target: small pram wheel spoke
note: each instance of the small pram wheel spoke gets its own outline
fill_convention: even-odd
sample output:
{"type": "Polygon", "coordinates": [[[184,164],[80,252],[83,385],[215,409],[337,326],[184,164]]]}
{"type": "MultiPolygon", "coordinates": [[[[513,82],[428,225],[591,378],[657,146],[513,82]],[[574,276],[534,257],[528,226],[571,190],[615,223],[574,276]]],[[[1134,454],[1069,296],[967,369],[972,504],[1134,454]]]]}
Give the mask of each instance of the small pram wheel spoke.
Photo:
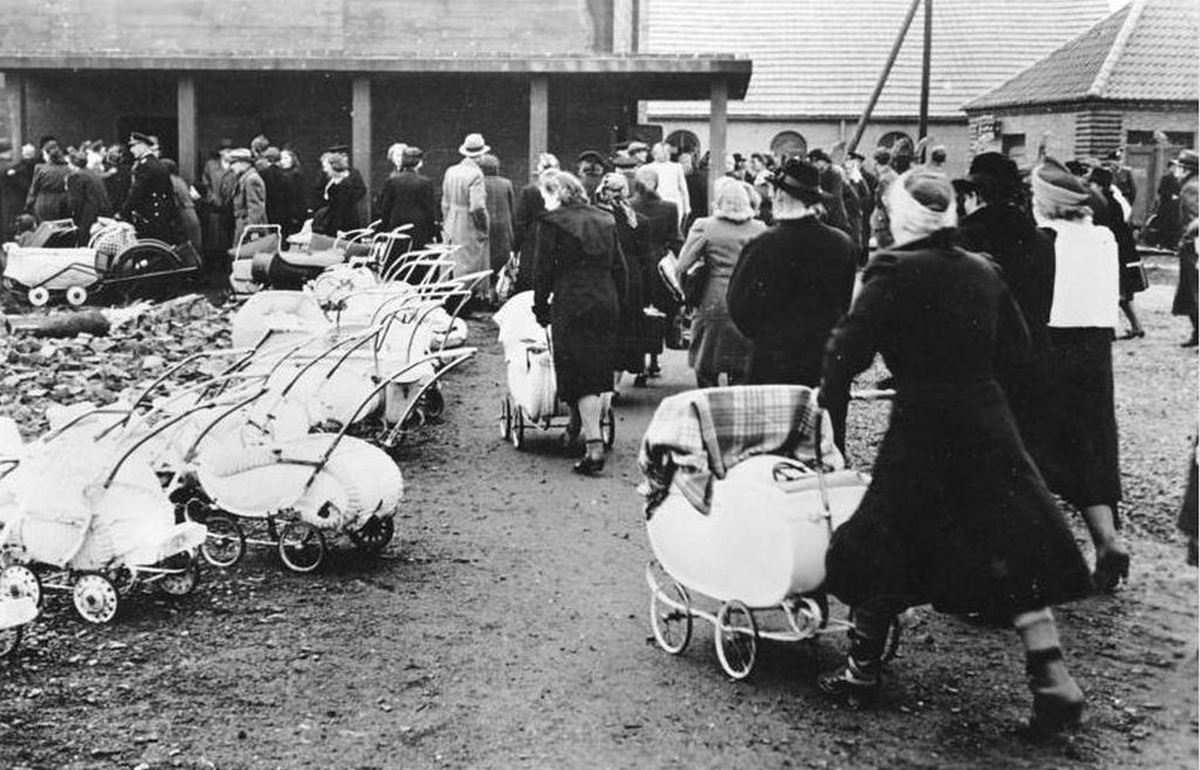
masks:
{"type": "Polygon", "coordinates": [[[675,655],[681,654],[689,643],[693,628],[690,599],[685,589],[673,579],[665,587],[660,585],[652,589],[650,607],[652,629],[656,640],[661,649],[670,654],[675,655]]]}
{"type": "Polygon", "coordinates": [[[502,440],[509,441],[512,435],[513,423],[512,404],[506,395],[501,401],[500,416],[500,432],[502,440]]]}
{"type": "Polygon", "coordinates": [[[41,582],[36,573],[28,567],[23,565],[11,565],[0,571],[0,600],[9,599],[30,598],[40,608],[42,600],[42,589],[41,582]]]}
{"type": "Polygon", "coordinates": [[[744,679],[751,673],[756,659],[758,639],[758,631],[756,622],[750,609],[742,601],[732,600],[723,604],[716,617],[716,631],[714,638],[718,659],[728,676],[736,680],[744,679]]]}
{"type": "Polygon", "coordinates": [[[394,536],[395,527],[394,520],[391,516],[372,516],[363,526],[353,533],[353,538],[356,544],[364,551],[373,555],[381,553],[394,536]]]}
{"type": "Polygon", "coordinates": [[[72,589],[74,604],[79,615],[86,621],[96,624],[108,623],[115,617],[120,606],[120,599],[117,589],[109,579],[97,573],[86,573],[79,576],[75,581],[72,589]]]}
{"type": "Polygon", "coordinates": [[[322,562],[325,554],[326,546],[324,537],[320,530],[304,521],[292,521],[283,526],[279,533],[278,544],[278,553],[286,567],[297,573],[306,573],[314,571],[322,562]]]}
{"type": "Polygon", "coordinates": [[[210,513],[204,521],[208,531],[207,537],[200,547],[200,552],[203,558],[214,567],[227,568],[237,563],[244,554],[246,541],[244,532],[238,523],[231,517],[222,513],[210,513]]]}
{"type": "Polygon", "coordinates": [[[164,594],[175,597],[182,597],[190,595],[195,589],[199,582],[199,568],[192,556],[187,556],[185,565],[174,571],[163,575],[156,581],[156,585],[164,594]]]}

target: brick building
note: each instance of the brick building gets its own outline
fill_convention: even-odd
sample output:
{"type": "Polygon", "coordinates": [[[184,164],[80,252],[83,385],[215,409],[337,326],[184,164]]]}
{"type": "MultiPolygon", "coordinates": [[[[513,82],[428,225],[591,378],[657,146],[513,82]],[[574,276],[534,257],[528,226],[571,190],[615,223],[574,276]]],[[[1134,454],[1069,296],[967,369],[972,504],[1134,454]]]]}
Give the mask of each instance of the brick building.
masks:
{"type": "Polygon", "coordinates": [[[570,160],[585,148],[605,149],[628,136],[636,120],[636,100],[650,98],[711,100],[715,143],[720,143],[727,100],[743,97],[751,74],[751,61],[726,55],[636,55],[638,0],[525,0],[502,7],[482,0],[259,0],[254,3],[100,0],[83,3],[29,3],[22,0],[0,0],[0,62],[10,136],[15,145],[51,133],[71,143],[95,137],[113,141],[134,129],[157,135],[188,178],[223,136],[244,144],[261,131],[279,145],[294,145],[310,172],[321,149],[338,142],[351,144],[353,162],[378,189],[390,169],[384,156],[388,145],[401,140],[426,149],[427,173],[436,177],[459,158],[456,149],[467,132],[482,132],[503,162],[502,172],[521,183],[527,178],[531,156],[550,150],[570,160]]]}
{"type": "Polygon", "coordinates": [[[1044,142],[1048,152],[1060,157],[1101,156],[1123,145],[1140,194],[1134,204],[1134,222],[1142,222],[1152,202],[1159,177],[1166,171],[1166,161],[1183,148],[1194,148],[1200,128],[1200,85],[1197,78],[1200,71],[1200,12],[1195,0],[1135,0],[999,87],[966,104],[974,150],[994,149],[1007,153],[1024,166],[1034,161],[1038,146],[1044,142]]]}
{"type": "MultiPolygon", "coordinates": [[[[643,0],[641,49],[648,52],[725,51],[754,58],[754,76],[744,100],[729,107],[728,148],[743,154],[782,147],[827,148],[842,139],[849,140],[872,92],[910,3],[897,0],[739,0],[643,0]]],[[[1007,0],[993,3],[976,0],[933,0],[929,134],[947,146],[952,174],[965,170],[970,141],[963,103],[1003,82],[1103,18],[1109,10],[1106,0],[1007,0]]],[[[888,145],[900,133],[917,137],[922,51],[922,13],[919,9],[859,146],[866,154],[878,144],[888,145]]],[[[706,150],[707,106],[699,102],[651,102],[646,107],[646,118],[669,134],[693,135],[706,150]]]]}

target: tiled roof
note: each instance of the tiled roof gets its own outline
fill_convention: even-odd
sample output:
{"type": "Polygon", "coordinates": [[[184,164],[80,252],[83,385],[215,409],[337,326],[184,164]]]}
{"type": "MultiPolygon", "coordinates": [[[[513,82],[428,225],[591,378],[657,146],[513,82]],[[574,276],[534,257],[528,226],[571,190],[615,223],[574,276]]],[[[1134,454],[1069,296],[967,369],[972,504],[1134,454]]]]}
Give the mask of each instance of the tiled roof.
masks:
{"type": "Polygon", "coordinates": [[[966,105],[968,110],[1076,101],[1088,98],[1112,100],[1167,101],[1196,101],[1200,95],[1198,84],[1200,29],[1196,0],[1135,0],[1007,82],[966,105]]]}
{"type": "MultiPolygon", "coordinates": [[[[729,102],[729,115],[778,117],[827,116],[855,118],[863,111],[910,4],[905,0],[643,0],[647,19],[641,50],[658,53],[713,51],[736,53],[753,59],[754,71],[745,100],[729,102]]],[[[930,116],[961,118],[963,103],[992,88],[1103,18],[1109,8],[1104,0],[935,0],[931,76],[930,116]]],[[[919,104],[924,9],[917,14],[873,115],[877,118],[915,118],[919,104]]],[[[707,102],[650,102],[649,114],[708,115],[707,102]]]]}

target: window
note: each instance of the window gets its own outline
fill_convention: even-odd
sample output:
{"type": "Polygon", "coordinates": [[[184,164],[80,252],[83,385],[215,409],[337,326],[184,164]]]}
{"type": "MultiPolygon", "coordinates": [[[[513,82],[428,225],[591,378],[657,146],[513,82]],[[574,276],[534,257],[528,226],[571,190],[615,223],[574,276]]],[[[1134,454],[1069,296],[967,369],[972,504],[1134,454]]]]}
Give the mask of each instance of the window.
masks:
{"type": "Polygon", "coordinates": [[[697,136],[690,131],[684,130],[676,130],[667,136],[665,142],[675,148],[676,152],[672,154],[676,156],[681,153],[690,153],[694,158],[698,158],[698,153],[700,146],[700,142],[697,136]]]}
{"type": "Polygon", "coordinates": [[[780,159],[796,156],[803,156],[807,154],[807,143],[804,137],[796,131],[782,131],[771,140],[770,149],[772,155],[780,159]]]}
{"type": "Polygon", "coordinates": [[[1003,154],[1011,159],[1018,162],[1024,159],[1025,155],[1025,134],[1002,134],[1001,139],[1001,149],[1003,154]]]}
{"type": "Polygon", "coordinates": [[[1193,148],[1195,143],[1195,134],[1191,132],[1176,131],[1158,132],[1143,130],[1132,130],[1127,132],[1126,143],[1132,146],[1137,145],[1152,146],[1157,144],[1155,134],[1162,133],[1166,140],[1166,145],[1187,148],[1193,148]]]}
{"type": "Polygon", "coordinates": [[[902,131],[894,131],[883,134],[877,143],[877,147],[891,150],[894,144],[902,139],[907,140],[909,147],[915,148],[915,144],[911,136],[902,131]]]}

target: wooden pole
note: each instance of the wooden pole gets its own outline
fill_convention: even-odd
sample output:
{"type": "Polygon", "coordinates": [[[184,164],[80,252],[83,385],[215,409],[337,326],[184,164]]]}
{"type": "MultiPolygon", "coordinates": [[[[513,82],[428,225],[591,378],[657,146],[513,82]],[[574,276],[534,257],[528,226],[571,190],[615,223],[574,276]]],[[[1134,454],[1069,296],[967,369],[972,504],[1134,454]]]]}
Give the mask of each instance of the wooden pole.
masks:
{"type": "Polygon", "coordinates": [[[368,190],[371,190],[371,170],[372,148],[371,124],[372,118],[371,79],[365,76],[354,77],[352,85],[351,144],[353,166],[359,171],[368,190]]]}
{"type": "Polygon", "coordinates": [[[932,34],[932,0],[924,0],[924,29],[922,63],[922,74],[920,98],[920,106],[918,128],[918,140],[923,139],[927,136],[929,103],[931,56],[932,34]]]}
{"type": "Polygon", "coordinates": [[[196,182],[196,170],[198,155],[197,130],[197,96],[196,81],[193,75],[187,74],[179,76],[177,83],[177,105],[178,165],[181,177],[190,183],[196,182]]]}
{"type": "Polygon", "coordinates": [[[530,81],[529,136],[529,145],[528,168],[531,179],[537,174],[537,163],[539,155],[548,151],[549,142],[548,135],[549,111],[549,101],[548,78],[543,75],[534,75],[530,81]]]}
{"type": "Polygon", "coordinates": [[[847,148],[847,153],[852,152],[856,149],[896,59],[915,15],[918,6],[922,0],[912,0],[904,21],[895,39],[888,58],[881,72],[867,105],[856,126],[854,135],[847,148]]]}
{"type": "MultiPolygon", "coordinates": [[[[715,198],[715,187],[717,182],[725,173],[725,161],[727,137],[727,117],[728,83],[724,78],[714,77],[710,85],[710,103],[709,142],[710,160],[708,186],[708,200],[712,202],[715,198]]],[[[709,211],[696,211],[696,215],[702,217],[708,215],[709,211]]]]}

